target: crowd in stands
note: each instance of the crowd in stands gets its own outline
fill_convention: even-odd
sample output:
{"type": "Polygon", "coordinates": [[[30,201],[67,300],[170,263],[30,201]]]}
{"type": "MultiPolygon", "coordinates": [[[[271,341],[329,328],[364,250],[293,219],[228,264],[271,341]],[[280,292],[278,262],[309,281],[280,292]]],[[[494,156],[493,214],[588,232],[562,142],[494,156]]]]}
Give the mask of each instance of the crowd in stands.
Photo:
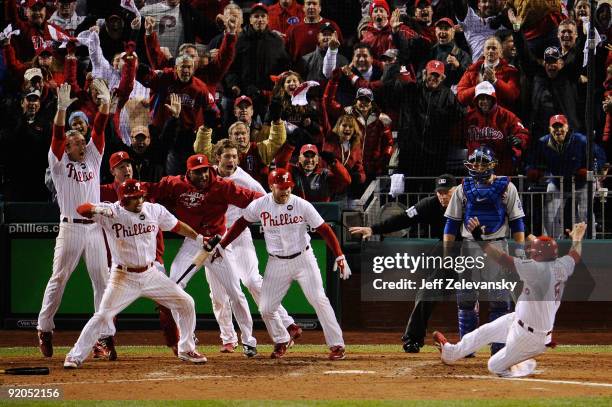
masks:
{"type": "MultiPolygon", "coordinates": [[[[549,174],[575,178],[577,190],[584,188],[586,173],[586,137],[587,73],[585,49],[590,12],[589,1],[583,0],[283,0],[262,2],[215,0],[3,0],[0,69],[0,193],[4,201],[48,201],[54,199],[47,167],[59,86],[68,83],[72,97],[78,99],[68,108],[66,128],[78,131],[89,141],[100,102],[100,79],[112,93],[111,111],[104,133],[106,142],[101,178],[103,183],[112,182],[108,161],[113,152],[126,151],[131,159],[134,179],[153,182],[166,175],[185,174],[187,157],[200,152],[215,161],[215,144],[230,139],[238,146],[239,166],[264,185],[271,167],[289,167],[296,181],[295,193],[313,202],[359,198],[370,181],[381,175],[434,176],[447,172],[462,175],[460,167],[448,168],[453,156],[485,144],[493,149],[498,160],[498,175],[526,175],[531,183],[545,183],[549,174]]],[[[594,61],[595,107],[595,171],[604,172],[611,147],[612,111],[612,0],[598,0],[594,17],[597,45],[594,61]]],[[[558,182],[549,181],[549,191],[560,188],[558,182]]]]}

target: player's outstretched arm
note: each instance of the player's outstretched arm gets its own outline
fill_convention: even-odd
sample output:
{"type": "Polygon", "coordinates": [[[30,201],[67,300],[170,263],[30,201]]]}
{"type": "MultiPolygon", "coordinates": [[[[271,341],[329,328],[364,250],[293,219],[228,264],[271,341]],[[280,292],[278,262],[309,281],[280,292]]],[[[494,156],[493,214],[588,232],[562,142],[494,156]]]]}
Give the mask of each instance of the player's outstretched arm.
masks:
{"type": "MultiPolygon", "coordinates": [[[[507,268],[514,269],[514,262],[513,258],[502,251],[495,246],[484,241],[483,249],[487,255],[491,258],[496,262],[507,268]]],[[[481,225],[477,217],[469,218],[467,225],[466,224],[467,229],[473,236],[475,241],[483,241],[482,236],[484,233],[485,226],[481,225]]]]}
{"type": "Polygon", "coordinates": [[[373,234],[372,228],[370,227],[351,227],[350,226],[349,231],[352,235],[362,235],[362,240],[366,240],[370,238],[373,234]]]}
{"type": "Polygon", "coordinates": [[[94,214],[99,214],[103,216],[109,217],[113,217],[114,215],[111,209],[107,207],[99,206],[89,203],[85,203],[77,206],[77,212],[82,216],[88,218],[93,218],[94,214]]]}
{"type": "Polygon", "coordinates": [[[569,255],[573,257],[576,263],[578,262],[582,253],[582,241],[586,232],[586,223],[584,222],[574,224],[572,231],[566,230],[569,235],[572,239],[572,246],[570,250],[569,255]]]}
{"type": "Polygon", "coordinates": [[[250,224],[244,217],[240,217],[232,226],[227,233],[220,243],[220,246],[224,249],[244,231],[250,224]]]}
{"type": "Polygon", "coordinates": [[[171,231],[180,235],[197,241],[203,246],[203,236],[198,234],[195,230],[185,223],[179,220],[176,226],[171,231]]]}
{"type": "Polygon", "coordinates": [[[326,242],[327,246],[331,248],[334,253],[336,257],[333,269],[333,271],[340,270],[340,277],[345,280],[349,278],[352,273],[343,253],[341,249],[337,238],[332,229],[325,223],[315,229],[323,238],[326,242]]]}

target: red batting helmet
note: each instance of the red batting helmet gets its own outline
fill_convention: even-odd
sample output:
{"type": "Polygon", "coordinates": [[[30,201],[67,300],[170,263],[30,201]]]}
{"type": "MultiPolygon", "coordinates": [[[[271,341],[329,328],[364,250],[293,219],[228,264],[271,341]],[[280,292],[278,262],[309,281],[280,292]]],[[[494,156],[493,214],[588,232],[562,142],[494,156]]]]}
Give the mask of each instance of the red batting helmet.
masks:
{"type": "Polygon", "coordinates": [[[127,200],[127,199],[143,197],[145,196],[146,192],[144,185],[145,184],[141,182],[133,179],[128,179],[120,185],[118,192],[118,198],[124,206],[127,200]]]}
{"type": "Polygon", "coordinates": [[[294,182],[292,176],[290,172],[284,168],[277,168],[269,173],[268,178],[268,182],[270,186],[275,185],[282,189],[286,189],[286,188],[294,186],[294,182]]]}
{"type": "Polygon", "coordinates": [[[530,255],[530,258],[536,261],[540,262],[551,261],[558,257],[558,246],[555,240],[548,236],[540,236],[531,242],[527,251],[530,255]]]}

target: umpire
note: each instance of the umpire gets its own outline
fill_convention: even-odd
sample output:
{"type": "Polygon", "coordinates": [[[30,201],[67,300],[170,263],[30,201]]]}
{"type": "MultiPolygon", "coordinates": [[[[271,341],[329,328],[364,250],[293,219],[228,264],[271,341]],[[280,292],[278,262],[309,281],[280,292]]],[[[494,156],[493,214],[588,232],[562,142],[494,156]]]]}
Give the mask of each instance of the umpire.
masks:
{"type": "MultiPolygon", "coordinates": [[[[435,191],[436,195],[422,199],[403,213],[392,217],[380,223],[375,224],[370,227],[349,227],[349,232],[354,235],[361,234],[364,240],[375,234],[385,234],[414,226],[418,224],[431,226],[431,236],[442,241],[446,222],[444,214],[456,187],[455,176],[448,174],[443,174],[435,179],[435,191]]],[[[402,338],[404,351],[408,353],[418,353],[424,344],[427,324],[436,302],[429,300],[423,300],[420,295],[416,301],[404,334],[402,338]]]]}

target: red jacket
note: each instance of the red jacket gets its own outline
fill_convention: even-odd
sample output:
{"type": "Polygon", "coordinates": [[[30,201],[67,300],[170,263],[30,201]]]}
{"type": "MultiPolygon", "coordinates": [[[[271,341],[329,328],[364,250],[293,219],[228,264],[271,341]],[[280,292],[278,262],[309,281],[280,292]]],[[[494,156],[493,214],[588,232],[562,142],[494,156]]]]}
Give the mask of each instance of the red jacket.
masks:
{"type": "Polygon", "coordinates": [[[200,190],[190,183],[185,175],[175,176],[167,176],[161,179],[159,183],[150,183],[148,189],[148,196],[152,199],[165,205],[174,213],[176,217],[190,226],[199,233],[206,237],[210,237],[216,234],[224,235],[226,228],[225,214],[229,205],[234,205],[240,208],[245,208],[248,204],[263,195],[261,193],[237,186],[233,181],[218,177],[212,167],[209,171],[210,179],[208,186],[200,190]]]}
{"type": "MultiPolygon", "coordinates": [[[[45,78],[45,80],[49,86],[49,87],[54,89],[65,82],[69,83],[72,87],[76,87],[76,80],[77,76],[76,72],[77,68],[77,60],[73,59],[65,58],[63,72],[59,71],[55,71],[51,72],[53,78],[45,78]]],[[[27,69],[34,67],[30,62],[23,63],[22,61],[17,58],[13,46],[9,45],[2,48],[4,60],[7,67],[15,79],[19,81],[20,86],[24,80],[24,74],[27,69]]]]}
{"type": "MultiPolygon", "coordinates": [[[[397,48],[393,43],[392,36],[392,29],[388,23],[383,29],[377,29],[372,22],[369,22],[363,33],[362,42],[370,46],[372,50],[374,59],[379,59],[382,54],[388,49],[397,48]]],[[[400,35],[404,37],[407,40],[417,37],[418,35],[415,31],[404,25],[400,26],[400,35]]]]}
{"type": "MultiPolygon", "coordinates": [[[[612,131],[612,111],[608,111],[606,114],[605,125],[603,133],[602,142],[607,143],[610,138],[610,134],[612,131]]],[[[603,100],[605,100],[612,95],[612,80],[606,80],[604,83],[605,92],[604,95],[603,100]]]]}
{"type": "Polygon", "coordinates": [[[335,99],[337,84],[335,80],[330,80],[326,87],[323,99],[323,109],[325,133],[328,133],[340,116],[345,113],[354,115],[359,124],[362,135],[361,146],[361,156],[363,160],[363,165],[368,176],[373,177],[381,174],[387,167],[393,152],[393,139],[390,127],[390,123],[385,124],[381,119],[381,115],[371,112],[367,119],[364,118],[351,107],[344,109],[335,99]]]}
{"type": "Polygon", "coordinates": [[[180,119],[183,128],[191,129],[194,131],[203,124],[203,115],[206,107],[215,103],[214,95],[210,93],[206,84],[196,77],[192,77],[189,81],[185,83],[180,81],[174,69],[168,67],[162,71],[155,71],[151,70],[143,75],[138,75],[138,80],[145,86],[150,88],[152,94],[151,101],[152,124],[161,130],[166,122],[170,117],[170,113],[165,105],[170,103],[170,93],[178,94],[181,99],[181,107],[180,119]]]}
{"type": "Polygon", "coordinates": [[[293,1],[290,7],[286,9],[281,7],[279,3],[274,4],[268,8],[268,18],[269,20],[268,25],[270,30],[275,30],[280,32],[286,34],[290,26],[295,25],[303,21],[305,14],[302,6],[295,0],[293,1]]]}
{"type": "MultiPolygon", "coordinates": [[[[119,200],[118,195],[119,183],[113,182],[114,183],[100,185],[100,202],[115,202],[119,200]]],[[[161,229],[159,229],[156,238],[156,259],[160,264],[164,264],[163,260],[164,246],[163,233],[161,229]]],[[[107,256],[110,261],[110,251],[107,243],[107,256]]],[[[145,183],[145,189],[147,184],[149,183],[145,183]]],[[[106,241],[106,237],[104,234],[105,239],[106,241]]]]}
{"type": "MultiPolygon", "coordinates": [[[[209,89],[215,89],[218,84],[225,75],[234,60],[235,52],[235,47],[237,40],[237,35],[233,35],[225,34],[222,41],[216,58],[209,61],[208,65],[204,66],[199,66],[193,76],[204,82],[209,89]]],[[[157,33],[153,32],[150,36],[144,36],[144,41],[147,55],[153,69],[173,68],[172,64],[161,51],[157,33]]]]}
{"type": "MultiPolygon", "coordinates": [[[[520,95],[520,84],[519,71],[502,58],[495,69],[495,73],[497,80],[494,85],[498,102],[501,106],[514,111],[515,105],[520,95]]],[[[481,68],[484,62],[484,57],[481,57],[478,61],[471,65],[466,71],[458,84],[457,91],[457,95],[459,102],[465,105],[470,105],[474,98],[476,85],[482,81],[481,76],[481,68]]]]}
{"type": "Polygon", "coordinates": [[[464,126],[466,146],[468,151],[472,151],[476,148],[482,145],[486,145],[494,150],[498,163],[496,173],[504,175],[513,175],[518,166],[515,162],[520,160],[523,151],[527,148],[529,137],[528,131],[523,125],[518,117],[510,111],[496,104],[488,115],[483,115],[479,109],[474,107],[470,108],[464,120],[464,126]],[[513,135],[521,140],[521,146],[513,146],[510,139],[513,135]]]}
{"type": "Polygon", "coordinates": [[[339,27],[334,21],[324,18],[323,17],[319,23],[306,23],[303,21],[298,24],[290,26],[286,34],[286,45],[287,51],[294,62],[299,60],[303,56],[315,50],[318,44],[318,35],[320,28],[324,23],[329,22],[333,25],[337,33],[339,42],[342,43],[343,41],[342,35],[339,27]]]}

